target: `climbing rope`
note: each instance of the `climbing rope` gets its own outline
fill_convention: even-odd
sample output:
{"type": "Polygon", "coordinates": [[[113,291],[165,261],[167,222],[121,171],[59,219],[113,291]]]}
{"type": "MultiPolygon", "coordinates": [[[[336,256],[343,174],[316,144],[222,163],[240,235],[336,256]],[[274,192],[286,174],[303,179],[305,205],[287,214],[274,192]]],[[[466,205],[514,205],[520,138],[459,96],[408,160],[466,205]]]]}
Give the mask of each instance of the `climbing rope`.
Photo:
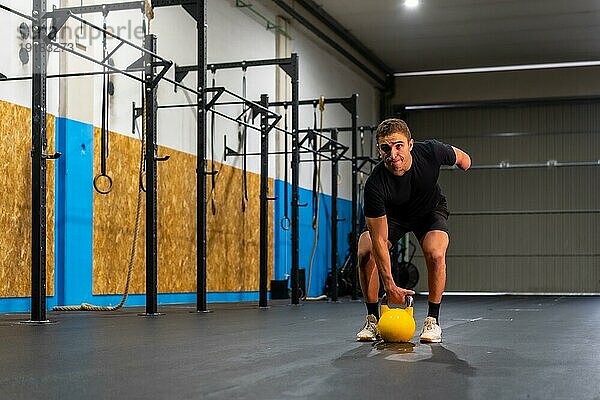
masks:
{"type": "MultiPolygon", "coordinates": [[[[141,184],[142,166],[144,162],[144,151],[141,152],[140,169],[140,178],[138,188],[136,214],[132,244],[126,281],[121,301],[116,306],[100,306],[84,303],[78,306],[57,306],[53,308],[53,311],[115,311],[121,308],[124,304],[128,296],[131,278],[135,262],[135,257],[137,250],[137,243],[139,235],[142,198],[142,194],[143,192],[141,184]]],[[[142,149],[145,147],[142,141],[142,149]]]]}
{"type": "MultiPolygon", "coordinates": [[[[135,258],[137,251],[137,242],[139,237],[142,197],[144,191],[143,179],[145,168],[145,157],[144,159],[146,144],[146,101],[143,101],[142,132],[140,133],[136,123],[135,128],[140,135],[141,143],[140,150],[140,162],[138,178],[138,186],[137,201],[135,217],[134,230],[130,255],[126,280],[121,300],[116,306],[98,306],[87,303],[83,303],[77,306],[59,306],[53,307],[53,311],[115,311],[123,307],[128,297],[131,279],[135,262],[135,258]]],[[[145,0],[145,15],[148,20],[148,31],[150,22],[154,15],[152,5],[150,0],[145,0]]]]}
{"type": "MultiPolygon", "coordinates": [[[[242,212],[245,212],[248,206],[248,195],[247,172],[247,124],[250,120],[249,114],[243,109],[243,115],[242,119],[245,124],[240,124],[241,142],[243,151],[242,168],[242,200],[241,204],[242,208],[242,212]]],[[[245,64],[242,69],[243,74],[242,77],[242,97],[247,99],[247,69],[245,64]]],[[[242,105],[243,108],[247,106],[242,105]]]]}
{"type": "MultiPolygon", "coordinates": [[[[313,228],[315,232],[309,265],[309,270],[307,284],[307,289],[304,295],[304,300],[322,300],[322,295],[318,298],[311,298],[307,297],[310,290],[310,285],[312,277],[312,271],[318,243],[319,231],[319,217],[320,195],[322,191],[321,172],[321,164],[322,162],[320,154],[314,156],[318,158],[315,171],[316,181],[315,189],[316,187],[316,198],[313,203],[314,205],[313,228]]],[[[324,96],[320,96],[318,104],[320,113],[319,134],[320,132],[317,149],[322,149],[323,120],[325,107],[325,100],[324,96]]],[[[314,139],[316,142],[316,135],[314,135],[314,139]]]]}

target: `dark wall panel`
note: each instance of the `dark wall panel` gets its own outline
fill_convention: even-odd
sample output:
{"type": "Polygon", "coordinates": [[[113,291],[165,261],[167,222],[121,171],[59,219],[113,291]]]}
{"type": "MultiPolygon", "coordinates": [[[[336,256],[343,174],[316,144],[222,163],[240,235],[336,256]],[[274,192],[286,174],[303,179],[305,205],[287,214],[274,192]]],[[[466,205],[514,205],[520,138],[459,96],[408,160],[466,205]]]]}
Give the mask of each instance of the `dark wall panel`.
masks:
{"type": "MultiPolygon", "coordinates": [[[[482,291],[556,293],[600,293],[600,213],[592,211],[600,209],[600,166],[482,169],[474,169],[465,173],[457,170],[440,171],[440,184],[448,199],[451,214],[450,221],[451,241],[448,253],[448,291],[482,291]],[[463,212],[541,211],[562,210],[569,212],[554,214],[506,215],[459,215],[463,212]]],[[[600,160],[600,105],[592,103],[546,104],[475,108],[465,108],[410,111],[408,117],[409,125],[416,139],[435,138],[464,149],[471,154],[474,165],[508,163],[545,163],[549,160],[572,162],[600,160]]],[[[426,276],[422,256],[417,256],[416,262],[420,268],[422,277],[426,276]]],[[[417,288],[426,291],[426,279],[422,278],[417,288]]]]}

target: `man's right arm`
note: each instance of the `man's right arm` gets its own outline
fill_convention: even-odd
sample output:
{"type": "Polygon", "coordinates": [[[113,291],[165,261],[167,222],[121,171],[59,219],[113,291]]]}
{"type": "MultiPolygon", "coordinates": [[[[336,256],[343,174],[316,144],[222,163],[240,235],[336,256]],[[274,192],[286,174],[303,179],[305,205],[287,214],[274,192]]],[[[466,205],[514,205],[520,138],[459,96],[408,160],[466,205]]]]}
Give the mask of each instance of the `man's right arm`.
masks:
{"type": "Polygon", "coordinates": [[[414,294],[414,291],[400,288],[394,282],[391,272],[391,265],[387,235],[388,230],[387,221],[387,217],[385,216],[374,218],[366,218],[366,223],[370,234],[372,245],[372,253],[375,259],[379,274],[383,282],[386,293],[388,297],[388,301],[393,304],[404,304],[405,300],[405,295],[414,294]]]}

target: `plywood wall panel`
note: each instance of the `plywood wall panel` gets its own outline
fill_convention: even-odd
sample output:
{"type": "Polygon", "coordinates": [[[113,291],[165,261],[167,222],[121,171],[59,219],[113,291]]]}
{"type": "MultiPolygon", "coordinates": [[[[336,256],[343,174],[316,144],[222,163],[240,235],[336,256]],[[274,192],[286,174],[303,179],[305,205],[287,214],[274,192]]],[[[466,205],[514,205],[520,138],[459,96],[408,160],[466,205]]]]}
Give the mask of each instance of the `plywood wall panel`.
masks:
{"type": "MultiPolygon", "coordinates": [[[[242,195],[242,171],[231,166],[214,163],[218,171],[214,192],[211,177],[207,178],[208,203],[207,210],[207,289],[214,292],[233,291],[256,291],[259,287],[259,199],[260,175],[247,173],[248,201],[245,212],[241,209],[242,195]]],[[[159,163],[158,178],[158,288],[159,293],[195,292],[196,285],[196,157],[187,153],[160,147],[159,155],[171,155],[168,161],[159,163]]],[[[136,139],[111,133],[110,146],[110,156],[107,169],[114,182],[113,191],[108,195],[94,194],[94,294],[122,293],[131,247],[135,215],[140,154],[140,142],[136,139]]],[[[145,223],[143,213],[134,272],[129,293],[145,293],[145,223]]],[[[273,211],[271,206],[269,222],[269,280],[273,275],[273,211]]],[[[99,172],[100,134],[98,128],[95,132],[95,172],[99,172]]],[[[272,194],[274,184],[270,179],[269,186],[272,194]]]]}
{"type": "MultiPolygon", "coordinates": [[[[31,209],[31,109],[0,100],[0,187],[4,188],[0,192],[0,256],[0,297],[26,297],[31,295],[31,234],[32,230],[31,209]]],[[[47,162],[47,234],[46,239],[47,251],[46,255],[47,261],[46,273],[47,285],[46,293],[50,296],[54,294],[54,162],[47,162]]],[[[54,148],[55,117],[47,114],[48,153],[52,153],[54,148]]]]}
{"type": "MultiPolygon", "coordinates": [[[[140,141],[118,134],[111,132],[109,142],[109,156],[107,160],[107,173],[113,180],[112,190],[107,194],[100,194],[94,190],[93,207],[94,212],[93,225],[93,294],[111,294],[122,293],[126,279],[127,270],[131,252],[133,239],[138,192],[140,156],[141,152],[140,141]]],[[[145,232],[144,216],[145,210],[145,201],[142,195],[140,225],[136,252],[134,273],[130,285],[130,293],[143,293],[145,289],[145,276],[143,272],[145,256],[144,236],[145,232]]],[[[96,128],[94,132],[94,176],[100,172],[100,129],[96,128]]]]}

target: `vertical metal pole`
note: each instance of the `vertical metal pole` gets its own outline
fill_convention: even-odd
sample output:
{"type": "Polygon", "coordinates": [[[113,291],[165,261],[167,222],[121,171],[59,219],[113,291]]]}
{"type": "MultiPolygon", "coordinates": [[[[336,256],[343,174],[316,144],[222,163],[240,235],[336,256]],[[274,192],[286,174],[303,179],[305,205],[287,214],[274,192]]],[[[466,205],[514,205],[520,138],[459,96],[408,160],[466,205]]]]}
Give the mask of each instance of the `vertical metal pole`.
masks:
{"type": "MultiPolygon", "coordinates": [[[[260,262],[259,285],[260,298],[259,299],[259,307],[267,307],[267,291],[268,261],[268,177],[268,134],[267,129],[268,125],[268,117],[266,111],[261,111],[261,164],[260,187],[260,262]]],[[[268,95],[262,93],[260,103],[263,107],[268,107],[268,95]]]]}
{"type": "Polygon", "coordinates": [[[291,75],[292,93],[292,207],[291,214],[292,218],[291,223],[292,258],[291,273],[292,304],[299,305],[299,281],[298,283],[299,264],[299,165],[300,156],[299,149],[299,134],[298,130],[299,126],[299,95],[298,58],[296,54],[292,54],[291,67],[293,74],[291,75]]]}
{"type": "Polygon", "coordinates": [[[358,172],[357,153],[357,101],[358,95],[353,93],[352,98],[352,155],[352,214],[351,255],[352,270],[354,271],[352,277],[352,291],[351,296],[352,300],[356,300],[357,296],[358,264],[357,260],[358,240],[358,189],[357,176],[358,172]]]}
{"type": "MultiPolygon", "coordinates": [[[[156,117],[157,112],[156,95],[156,88],[154,84],[155,73],[154,58],[147,53],[144,61],[145,71],[144,77],[145,97],[145,106],[146,152],[145,156],[146,166],[146,315],[157,315],[157,310],[157,140],[156,117]]],[[[144,48],[156,54],[156,35],[145,35],[144,48]]]]}
{"type": "MultiPolygon", "coordinates": [[[[410,244],[410,234],[408,233],[404,235],[404,237],[400,240],[402,240],[402,244],[404,249],[402,256],[402,261],[408,262],[410,258],[409,256],[410,250],[409,248],[410,244]]],[[[399,117],[404,120],[407,125],[409,124],[409,112],[403,105],[399,113],[399,117]]]]}
{"type": "MultiPolygon", "coordinates": [[[[331,272],[332,276],[331,283],[331,301],[334,302],[338,301],[338,284],[337,273],[338,241],[337,237],[338,233],[338,212],[337,208],[338,186],[338,168],[337,149],[336,145],[332,145],[332,151],[331,155],[332,159],[331,171],[332,177],[331,186],[332,184],[331,193],[332,202],[331,221],[332,225],[331,236],[332,247],[331,260],[331,272]]],[[[337,142],[338,138],[338,132],[336,128],[331,131],[331,139],[337,142]]]]}
{"type": "Polygon", "coordinates": [[[46,31],[46,19],[42,17],[46,10],[46,0],[34,0],[32,16],[37,20],[32,25],[33,35],[33,45],[32,66],[33,70],[32,89],[32,190],[32,242],[31,255],[32,259],[31,292],[31,322],[46,322],[46,186],[46,161],[44,154],[46,143],[46,82],[47,66],[45,37],[46,31]]]}
{"type": "Polygon", "coordinates": [[[206,93],[204,90],[206,86],[206,82],[207,56],[206,52],[207,40],[206,34],[207,26],[206,0],[196,0],[197,37],[197,89],[199,93],[197,96],[198,115],[197,116],[197,166],[196,170],[197,176],[196,200],[197,210],[197,289],[196,312],[207,312],[206,262],[206,177],[205,173],[206,167],[206,112],[205,108],[206,100],[206,93]]]}

